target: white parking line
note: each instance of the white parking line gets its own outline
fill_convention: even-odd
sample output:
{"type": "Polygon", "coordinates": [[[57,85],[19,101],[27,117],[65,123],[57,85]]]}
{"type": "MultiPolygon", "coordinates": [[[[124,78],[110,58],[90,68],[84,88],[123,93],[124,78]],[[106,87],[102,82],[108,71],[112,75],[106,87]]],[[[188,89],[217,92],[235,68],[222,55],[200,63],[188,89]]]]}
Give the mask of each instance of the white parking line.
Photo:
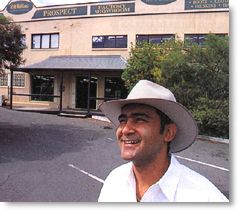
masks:
{"type": "Polygon", "coordinates": [[[221,167],[213,165],[208,163],[203,163],[205,162],[198,161],[191,159],[183,157],[176,155],[175,157],[186,160],[197,163],[208,166],[218,169],[225,171],[228,171],[229,173],[229,169],[228,169],[221,167]]]}
{"type": "MultiPolygon", "coordinates": [[[[175,157],[185,160],[196,163],[204,165],[218,169],[229,172],[229,169],[228,169],[214,165],[207,163],[195,160],[188,158],[183,157],[176,155],[175,156],[175,157]]],[[[106,138],[109,140],[113,141],[113,139],[111,138],[106,138]]]]}
{"type": "Polygon", "coordinates": [[[113,141],[113,139],[111,138],[107,138],[108,140],[113,141]]]}
{"type": "Polygon", "coordinates": [[[85,174],[90,177],[102,183],[104,183],[104,180],[103,180],[98,177],[83,170],[78,167],[77,167],[72,164],[68,164],[68,166],[73,168],[83,173],[84,174],[85,174]]]}
{"type": "MultiPolygon", "coordinates": [[[[229,169],[228,169],[221,167],[217,166],[207,163],[206,163],[199,161],[188,158],[183,157],[176,155],[175,156],[175,157],[185,160],[193,162],[204,165],[218,169],[229,172],[229,169]]],[[[88,172],[87,172],[72,164],[68,164],[68,166],[75,169],[88,176],[91,177],[91,178],[96,180],[101,183],[104,183],[104,180],[88,172]]]]}

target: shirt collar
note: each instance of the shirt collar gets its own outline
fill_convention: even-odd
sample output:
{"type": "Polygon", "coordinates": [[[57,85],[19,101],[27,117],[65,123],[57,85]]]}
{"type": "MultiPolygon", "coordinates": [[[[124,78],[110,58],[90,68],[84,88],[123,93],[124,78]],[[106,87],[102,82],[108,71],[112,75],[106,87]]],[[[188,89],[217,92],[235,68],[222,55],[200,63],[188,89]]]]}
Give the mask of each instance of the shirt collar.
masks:
{"type": "MultiPolygon", "coordinates": [[[[155,185],[160,187],[161,190],[165,196],[168,200],[168,201],[173,202],[176,194],[177,186],[179,182],[181,174],[182,168],[181,170],[181,165],[177,160],[173,154],[171,154],[171,157],[170,164],[167,171],[165,173],[162,177],[155,185]]],[[[132,167],[133,165],[131,161],[128,165],[130,168],[128,174],[128,183],[135,194],[135,191],[136,187],[135,182],[135,178],[132,167]]]]}
{"type": "Polygon", "coordinates": [[[177,186],[179,182],[181,173],[181,169],[180,167],[181,165],[177,160],[173,154],[171,156],[171,161],[168,169],[163,176],[156,184],[160,184],[159,185],[162,191],[167,198],[170,202],[174,201],[175,193],[176,195],[177,186]]]}

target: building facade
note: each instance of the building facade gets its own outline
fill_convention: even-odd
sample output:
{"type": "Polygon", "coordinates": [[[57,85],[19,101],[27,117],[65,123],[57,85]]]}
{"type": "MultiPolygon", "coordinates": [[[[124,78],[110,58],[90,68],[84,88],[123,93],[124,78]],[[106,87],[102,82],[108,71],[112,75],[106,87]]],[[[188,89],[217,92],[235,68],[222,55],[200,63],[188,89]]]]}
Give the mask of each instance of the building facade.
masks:
{"type": "Polygon", "coordinates": [[[110,99],[126,97],[126,90],[120,77],[122,72],[126,65],[126,61],[129,56],[130,46],[137,41],[149,41],[159,43],[171,39],[188,40],[202,44],[207,34],[211,33],[229,35],[229,0],[145,0],[101,1],[97,2],[37,7],[29,0],[11,0],[0,14],[7,17],[12,17],[13,21],[22,26],[23,40],[27,47],[24,51],[25,64],[12,72],[12,81],[8,70],[6,75],[0,77],[0,95],[9,100],[10,93],[14,94],[12,100],[13,106],[40,107],[75,109],[96,109],[103,98],[110,99]]]}

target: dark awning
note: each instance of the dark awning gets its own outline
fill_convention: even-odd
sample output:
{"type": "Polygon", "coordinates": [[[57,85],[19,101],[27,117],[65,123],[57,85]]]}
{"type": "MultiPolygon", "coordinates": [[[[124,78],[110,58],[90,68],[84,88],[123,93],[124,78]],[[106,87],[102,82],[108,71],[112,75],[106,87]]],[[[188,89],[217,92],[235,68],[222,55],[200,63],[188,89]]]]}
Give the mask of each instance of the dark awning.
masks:
{"type": "Polygon", "coordinates": [[[14,70],[27,72],[35,70],[102,70],[106,71],[115,70],[123,70],[126,66],[126,60],[119,55],[99,55],[97,56],[51,56],[48,58],[40,62],[31,65],[15,68],[17,69],[14,70]]]}

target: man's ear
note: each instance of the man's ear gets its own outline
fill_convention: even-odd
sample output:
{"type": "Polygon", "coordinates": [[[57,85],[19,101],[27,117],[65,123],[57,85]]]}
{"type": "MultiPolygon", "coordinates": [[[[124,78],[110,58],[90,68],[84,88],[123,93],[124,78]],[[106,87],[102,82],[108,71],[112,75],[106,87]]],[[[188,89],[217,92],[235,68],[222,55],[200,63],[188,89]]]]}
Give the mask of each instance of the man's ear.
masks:
{"type": "Polygon", "coordinates": [[[164,141],[167,142],[171,142],[174,138],[176,134],[177,130],[177,128],[176,124],[172,123],[171,124],[167,124],[165,127],[164,132],[164,141]]]}

